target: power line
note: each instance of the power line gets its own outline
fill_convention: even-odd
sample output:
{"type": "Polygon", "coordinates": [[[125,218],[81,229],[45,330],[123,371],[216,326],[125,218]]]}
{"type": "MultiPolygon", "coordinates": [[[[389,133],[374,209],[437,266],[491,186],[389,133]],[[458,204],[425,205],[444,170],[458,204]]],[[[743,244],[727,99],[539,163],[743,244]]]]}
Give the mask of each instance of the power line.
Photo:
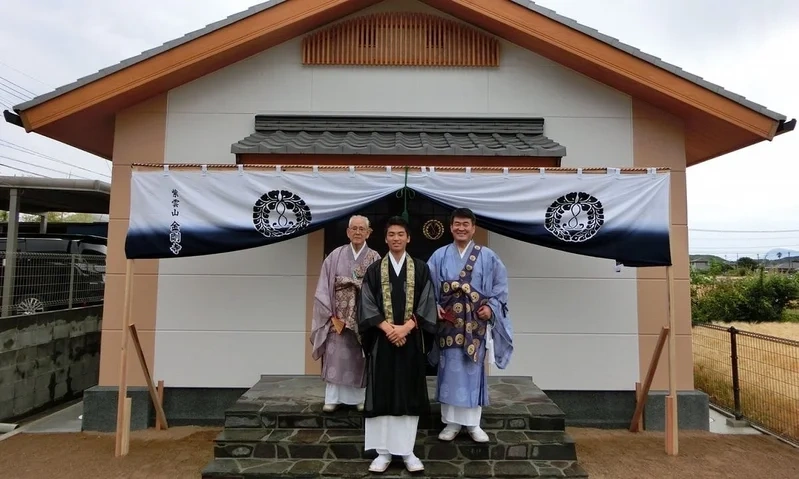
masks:
{"type": "Polygon", "coordinates": [[[47,176],[26,170],[14,167],[0,163],[0,166],[14,170],[30,174],[39,177],[48,178],[47,176]]]}
{"type": "Polygon", "coordinates": [[[15,93],[6,87],[2,84],[0,84],[0,91],[2,91],[17,98],[22,101],[26,101],[30,99],[29,98],[21,96],[20,95],[15,93]]]}
{"type": "Polygon", "coordinates": [[[23,95],[32,97],[36,95],[36,94],[16,83],[0,75],[0,81],[4,82],[8,85],[4,85],[22,95],[23,95]]]}
{"type": "Polygon", "coordinates": [[[776,252],[793,251],[797,251],[797,253],[792,256],[799,256],[799,243],[792,245],[783,245],[778,247],[772,246],[761,246],[745,247],[741,246],[729,247],[715,247],[689,246],[688,250],[693,254],[698,254],[698,252],[744,254],[749,255],[772,256],[776,256],[776,252]]]}
{"type": "Polygon", "coordinates": [[[799,230],[710,230],[695,228],[688,228],[688,231],[700,231],[706,233],[766,233],[764,234],[773,233],[799,233],[799,230]]]}
{"type": "Polygon", "coordinates": [[[792,241],[799,240],[799,236],[796,234],[789,234],[785,236],[781,233],[777,233],[773,234],[781,236],[774,236],[770,235],[764,236],[723,236],[719,237],[709,236],[699,236],[689,235],[689,241],[696,242],[709,242],[748,241],[752,240],[757,241],[792,241]]]}
{"type": "Polygon", "coordinates": [[[69,167],[81,170],[101,176],[110,178],[110,175],[109,175],[85,168],[73,164],[36,151],[6,140],[0,139],[0,146],[4,146],[21,152],[26,153],[69,166],[69,167]]]}
{"type": "Polygon", "coordinates": [[[2,65],[20,74],[41,84],[48,87],[49,88],[53,88],[55,87],[42,81],[32,76],[1,61],[0,60],[0,65],[2,65]]]}
{"type": "Polygon", "coordinates": [[[93,178],[89,178],[74,174],[70,172],[66,172],[38,165],[33,164],[11,157],[6,156],[1,154],[0,157],[7,160],[14,161],[36,168],[42,169],[65,175],[72,177],[76,177],[82,179],[93,180],[93,178]]]}

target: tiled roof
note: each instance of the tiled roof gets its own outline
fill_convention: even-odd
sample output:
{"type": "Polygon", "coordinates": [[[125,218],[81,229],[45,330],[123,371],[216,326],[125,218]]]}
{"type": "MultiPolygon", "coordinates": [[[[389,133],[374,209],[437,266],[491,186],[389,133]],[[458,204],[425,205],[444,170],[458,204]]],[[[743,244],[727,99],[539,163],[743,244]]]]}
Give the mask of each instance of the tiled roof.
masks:
{"type": "Polygon", "coordinates": [[[238,154],[329,154],[504,156],[564,157],[567,149],[543,135],[544,120],[539,118],[495,120],[442,118],[438,119],[393,118],[379,117],[292,116],[257,115],[255,121],[255,132],[231,146],[231,152],[238,154]]]}
{"type": "MultiPolygon", "coordinates": [[[[749,100],[742,96],[726,90],[720,86],[707,81],[696,75],[691,74],[654,56],[647,54],[632,46],[622,43],[617,39],[603,34],[596,30],[583,25],[570,18],[558,14],[554,11],[541,6],[530,0],[508,0],[601,41],[718,94],[777,121],[786,120],[785,116],[749,100]]],[[[74,82],[15,106],[14,110],[25,110],[53,98],[130,66],[236,22],[261,12],[289,0],[271,0],[254,6],[171,41],[80,79],[74,82]]]]}

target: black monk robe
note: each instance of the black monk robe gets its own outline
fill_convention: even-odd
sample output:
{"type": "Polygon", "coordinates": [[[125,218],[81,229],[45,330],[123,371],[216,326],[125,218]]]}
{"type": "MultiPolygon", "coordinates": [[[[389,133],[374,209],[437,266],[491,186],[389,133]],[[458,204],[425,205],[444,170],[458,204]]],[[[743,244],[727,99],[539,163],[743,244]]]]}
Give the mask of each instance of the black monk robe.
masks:
{"type": "Polygon", "coordinates": [[[426,378],[427,353],[432,346],[436,327],[437,311],[435,297],[428,267],[426,263],[407,255],[398,276],[395,272],[388,253],[384,258],[371,264],[364,275],[358,312],[359,330],[366,359],[367,382],[363,416],[369,418],[381,416],[419,416],[430,412],[426,378]],[[391,343],[378,325],[388,318],[396,325],[402,325],[408,316],[406,288],[413,288],[411,308],[418,325],[406,337],[406,343],[398,347],[391,343]],[[413,261],[413,283],[407,281],[408,261],[413,261]],[[390,314],[386,314],[386,303],[391,302],[390,314]]]}

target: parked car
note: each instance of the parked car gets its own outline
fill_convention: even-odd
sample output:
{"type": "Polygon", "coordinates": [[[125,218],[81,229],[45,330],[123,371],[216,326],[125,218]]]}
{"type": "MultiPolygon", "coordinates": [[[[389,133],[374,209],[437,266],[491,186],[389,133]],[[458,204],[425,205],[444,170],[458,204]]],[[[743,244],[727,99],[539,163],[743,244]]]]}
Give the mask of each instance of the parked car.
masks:
{"type": "MultiPolygon", "coordinates": [[[[104,296],[107,248],[107,238],[84,235],[41,235],[27,235],[18,238],[14,287],[11,303],[13,307],[12,314],[32,314],[49,310],[102,303],[104,296]]],[[[0,292],[2,289],[6,265],[6,252],[7,238],[3,236],[0,240],[0,255],[3,259],[0,269],[0,292]]]]}

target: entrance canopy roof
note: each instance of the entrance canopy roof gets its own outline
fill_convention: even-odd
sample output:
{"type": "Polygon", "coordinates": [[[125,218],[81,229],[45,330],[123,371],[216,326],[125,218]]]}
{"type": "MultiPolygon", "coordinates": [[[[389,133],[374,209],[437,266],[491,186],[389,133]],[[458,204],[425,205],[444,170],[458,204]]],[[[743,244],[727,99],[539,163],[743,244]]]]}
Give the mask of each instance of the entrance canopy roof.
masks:
{"type": "Polygon", "coordinates": [[[288,116],[256,115],[255,120],[255,133],[232,145],[231,152],[235,154],[324,154],[421,155],[563,157],[567,148],[544,136],[544,120],[540,118],[520,119],[479,119],[380,117],[288,116]]]}
{"type": "Polygon", "coordinates": [[[18,189],[19,212],[30,214],[40,214],[48,212],[65,212],[103,214],[109,214],[109,206],[111,185],[103,181],[59,178],[24,177],[19,176],[0,176],[0,210],[10,210],[10,190],[18,189]]]}

